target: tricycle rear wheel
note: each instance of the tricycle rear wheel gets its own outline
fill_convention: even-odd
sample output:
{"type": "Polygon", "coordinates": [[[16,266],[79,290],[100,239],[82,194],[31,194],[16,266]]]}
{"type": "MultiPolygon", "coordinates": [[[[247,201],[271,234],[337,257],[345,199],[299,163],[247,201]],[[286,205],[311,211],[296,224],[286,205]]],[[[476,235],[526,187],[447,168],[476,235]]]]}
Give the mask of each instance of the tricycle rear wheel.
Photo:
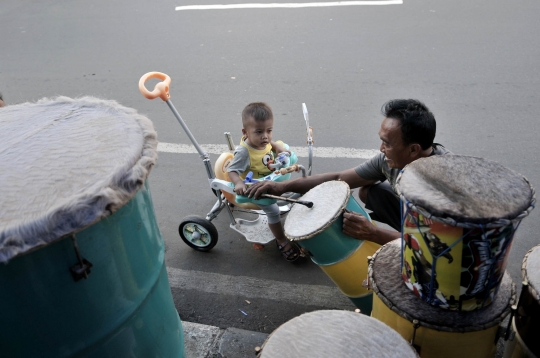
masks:
{"type": "Polygon", "coordinates": [[[190,247],[198,251],[209,251],[218,243],[218,232],[214,225],[208,220],[198,216],[192,215],[184,218],[179,226],[179,234],[182,240],[190,247]]]}

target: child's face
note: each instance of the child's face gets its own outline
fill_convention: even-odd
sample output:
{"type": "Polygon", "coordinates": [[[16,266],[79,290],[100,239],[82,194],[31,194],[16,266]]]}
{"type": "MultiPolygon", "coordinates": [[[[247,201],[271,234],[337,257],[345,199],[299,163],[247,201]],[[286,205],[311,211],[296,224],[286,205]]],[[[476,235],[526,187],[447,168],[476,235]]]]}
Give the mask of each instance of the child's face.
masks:
{"type": "Polygon", "coordinates": [[[266,145],[270,143],[272,139],[273,119],[269,119],[263,122],[259,122],[255,121],[251,116],[245,124],[244,128],[242,130],[243,135],[246,137],[246,143],[255,149],[261,150],[265,149],[266,145]]]}

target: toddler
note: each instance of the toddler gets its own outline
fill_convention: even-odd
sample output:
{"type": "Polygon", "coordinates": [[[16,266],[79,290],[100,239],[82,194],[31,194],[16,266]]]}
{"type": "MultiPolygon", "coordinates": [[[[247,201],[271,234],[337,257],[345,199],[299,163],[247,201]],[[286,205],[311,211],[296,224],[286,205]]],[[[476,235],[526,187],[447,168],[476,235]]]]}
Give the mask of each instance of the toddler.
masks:
{"type": "MultiPolygon", "coordinates": [[[[245,107],[242,113],[242,122],[243,126],[242,131],[243,136],[240,142],[240,146],[236,148],[233,159],[228,169],[229,178],[235,185],[235,192],[240,195],[245,195],[246,187],[243,180],[250,171],[253,172],[253,179],[261,178],[272,173],[273,170],[268,167],[268,164],[273,162],[274,156],[284,152],[288,152],[281,141],[276,142],[272,141],[273,119],[273,114],[271,109],[266,103],[258,102],[249,104],[245,107]]],[[[291,262],[296,260],[299,256],[299,249],[289,241],[285,236],[283,229],[281,225],[279,208],[277,204],[261,206],[260,207],[267,215],[269,227],[275,238],[278,249],[286,260],[291,262]]]]}

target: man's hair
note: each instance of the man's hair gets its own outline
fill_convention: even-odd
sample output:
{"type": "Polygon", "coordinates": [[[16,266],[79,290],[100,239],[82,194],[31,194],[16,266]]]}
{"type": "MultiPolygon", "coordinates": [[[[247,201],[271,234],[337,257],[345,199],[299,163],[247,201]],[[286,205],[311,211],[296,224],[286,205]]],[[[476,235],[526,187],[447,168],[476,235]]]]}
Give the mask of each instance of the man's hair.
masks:
{"type": "Polygon", "coordinates": [[[266,103],[262,102],[255,102],[247,105],[244,109],[242,113],[242,122],[244,126],[250,117],[254,119],[257,122],[263,122],[270,119],[273,119],[273,114],[271,109],[266,103]]]}
{"type": "Polygon", "coordinates": [[[388,118],[399,120],[404,144],[418,143],[424,151],[433,145],[436,132],[436,122],[434,116],[422,102],[412,99],[396,99],[388,101],[384,104],[381,110],[383,115],[388,118]]]}

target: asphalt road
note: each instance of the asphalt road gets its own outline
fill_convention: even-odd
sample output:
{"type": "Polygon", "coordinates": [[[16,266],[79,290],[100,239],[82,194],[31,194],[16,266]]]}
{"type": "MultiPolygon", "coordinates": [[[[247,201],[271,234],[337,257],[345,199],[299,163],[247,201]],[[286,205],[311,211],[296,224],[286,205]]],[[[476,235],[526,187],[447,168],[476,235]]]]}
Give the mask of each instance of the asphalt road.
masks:
{"type": "MultiPolygon", "coordinates": [[[[540,185],[539,146],[540,80],[539,2],[530,1],[426,1],[405,0],[403,5],[308,8],[174,11],[177,6],[202,2],[125,0],[111,1],[3,0],[0,5],[0,89],[8,105],[59,95],[74,97],[88,95],[113,99],[148,116],[154,123],[161,142],[190,144],[165,103],[143,99],[136,86],[141,75],[150,71],[166,72],[172,77],[171,99],[201,144],[225,144],[222,132],[229,131],[239,140],[241,110],[250,101],[263,100],[271,105],[275,114],[275,137],[297,147],[305,144],[301,103],[307,103],[318,147],[379,148],[380,105],[391,98],[418,98],[428,105],[438,120],[437,140],[455,153],[492,159],[526,176],[536,188],[540,185]]],[[[194,284],[184,288],[181,283],[171,288],[182,320],[220,326],[270,332],[292,317],[317,308],[355,308],[347,300],[335,295],[335,287],[319,268],[307,260],[294,264],[285,263],[272,245],[259,252],[229,228],[226,214],[214,221],[220,235],[219,243],[209,254],[193,251],[178,239],[177,226],[182,217],[192,214],[206,215],[215,200],[207,185],[205,170],[196,154],[161,153],[150,179],[158,221],[167,246],[166,264],[194,284]],[[239,282],[245,277],[255,281],[247,288],[210,289],[221,281],[239,282]],[[296,294],[304,289],[329,299],[313,301],[309,295],[296,294]],[[270,284],[277,289],[264,291],[270,284]]],[[[540,211],[536,210],[521,223],[507,266],[514,280],[519,283],[521,262],[527,250],[539,243],[540,211]]],[[[314,172],[336,171],[356,165],[363,160],[340,158],[315,158],[314,172]]]]}

